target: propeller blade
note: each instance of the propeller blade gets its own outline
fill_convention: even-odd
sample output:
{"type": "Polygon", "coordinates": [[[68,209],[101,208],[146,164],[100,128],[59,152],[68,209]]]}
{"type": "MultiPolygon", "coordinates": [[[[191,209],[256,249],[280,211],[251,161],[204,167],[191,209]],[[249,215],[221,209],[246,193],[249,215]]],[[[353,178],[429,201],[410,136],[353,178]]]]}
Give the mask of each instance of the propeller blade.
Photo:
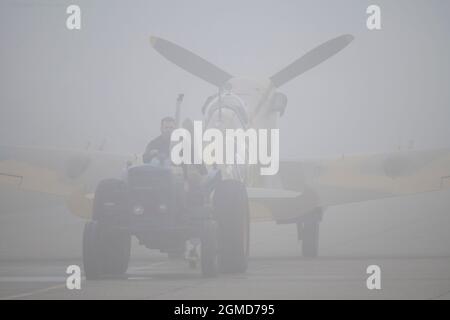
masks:
{"type": "Polygon", "coordinates": [[[328,41],[310,51],[274,75],[270,78],[275,87],[280,87],[291,80],[316,66],[333,56],[350,44],[355,38],[351,35],[344,35],[328,41]]]}
{"type": "Polygon", "coordinates": [[[169,41],[156,37],[150,37],[150,42],[153,48],[168,60],[190,73],[216,86],[222,86],[233,76],[195,54],[169,41]]]}

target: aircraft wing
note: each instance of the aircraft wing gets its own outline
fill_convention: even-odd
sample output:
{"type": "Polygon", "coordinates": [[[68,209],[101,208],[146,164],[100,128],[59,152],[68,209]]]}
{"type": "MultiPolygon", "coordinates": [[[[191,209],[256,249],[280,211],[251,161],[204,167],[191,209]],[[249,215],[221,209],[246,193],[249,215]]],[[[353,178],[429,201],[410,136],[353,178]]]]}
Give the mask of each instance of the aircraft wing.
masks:
{"type": "Polygon", "coordinates": [[[450,188],[450,150],[433,150],[429,151],[417,151],[397,152],[388,154],[353,156],[343,156],[339,158],[319,160],[293,160],[281,161],[278,176],[279,189],[248,188],[248,193],[250,204],[250,213],[253,221],[263,221],[274,220],[280,223],[288,223],[295,222],[303,215],[308,213],[317,208],[323,208],[331,206],[427,192],[450,188]]]}
{"type": "Polygon", "coordinates": [[[277,220],[276,216],[273,215],[280,214],[283,204],[286,204],[291,201],[295,201],[301,197],[302,192],[281,189],[248,187],[247,192],[249,201],[249,205],[251,221],[266,221],[277,220]],[[276,210],[272,210],[275,206],[276,210]]]}
{"type": "Polygon", "coordinates": [[[280,163],[280,176],[284,189],[313,192],[317,199],[317,206],[324,207],[348,203],[379,199],[388,197],[401,196],[440,190],[450,187],[450,150],[431,150],[429,151],[408,151],[386,154],[363,156],[343,156],[336,159],[312,161],[285,161],[280,163]]]}
{"type": "MultiPolygon", "coordinates": [[[[450,150],[435,150],[433,151],[413,151],[367,156],[352,156],[326,160],[289,160],[280,162],[279,180],[282,186],[277,188],[249,187],[247,191],[249,197],[252,220],[261,221],[268,220],[289,221],[316,208],[433,191],[450,188],[450,150]]],[[[0,147],[0,186],[8,186],[24,190],[35,191],[64,197],[71,211],[82,217],[89,217],[91,210],[93,193],[98,182],[105,177],[117,177],[128,161],[132,161],[134,157],[100,152],[27,147],[0,147]]]]}
{"type": "Polygon", "coordinates": [[[94,191],[98,181],[105,177],[117,177],[125,166],[127,161],[133,159],[133,157],[93,151],[66,150],[46,148],[0,146],[0,186],[12,187],[21,190],[39,192],[64,197],[72,212],[86,218],[91,212],[92,199],[91,195],[94,191]]]}

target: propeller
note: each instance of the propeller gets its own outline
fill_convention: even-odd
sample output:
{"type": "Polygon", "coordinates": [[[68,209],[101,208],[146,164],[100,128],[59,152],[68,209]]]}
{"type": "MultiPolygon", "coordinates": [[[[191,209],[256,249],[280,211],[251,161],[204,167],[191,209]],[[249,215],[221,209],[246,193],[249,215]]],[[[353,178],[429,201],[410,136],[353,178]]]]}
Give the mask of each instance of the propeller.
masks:
{"type": "Polygon", "coordinates": [[[270,79],[274,86],[278,88],[291,80],[316,66],[320,64],[339,52],[352,42],[355,38],[351,35],[343,35],[328,41],[310,51],[274,75],[270,79]]]}
{"type": "Polygon", "coordinates": [[[157,37],[151,36],[150,38],[150,42],[153,48],[168,60],[190,73],[216,86],[220,87],[226,83],[233,76],[195,54],[169,41],[157,37]]]}

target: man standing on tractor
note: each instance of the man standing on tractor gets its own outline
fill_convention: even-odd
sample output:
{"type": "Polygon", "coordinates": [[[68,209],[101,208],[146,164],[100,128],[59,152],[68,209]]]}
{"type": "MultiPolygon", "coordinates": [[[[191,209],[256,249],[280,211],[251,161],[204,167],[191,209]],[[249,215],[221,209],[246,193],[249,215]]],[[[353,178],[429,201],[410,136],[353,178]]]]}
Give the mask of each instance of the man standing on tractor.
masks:
{"type": "Polygon", "coordinates": [[[176,127],[176,122],[173,117],[167,116],[162,119],[160,128],[161,134],[150,142],[147,146],[144,153],[143,158],[143,163],[150,163],[155,156],[160,155],[166,159],[170,158],[170,140],[171,134],[176,127]]]}

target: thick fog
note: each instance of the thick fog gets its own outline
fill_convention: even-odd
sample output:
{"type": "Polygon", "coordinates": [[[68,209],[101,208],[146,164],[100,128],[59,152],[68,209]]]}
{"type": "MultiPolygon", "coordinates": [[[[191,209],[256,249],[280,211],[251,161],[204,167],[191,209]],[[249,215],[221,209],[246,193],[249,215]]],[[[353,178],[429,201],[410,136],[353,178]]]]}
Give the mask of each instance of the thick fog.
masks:
{"type": "MultiPolygon", "coordinates": [[[[111,1],[0,0],[0,299],[34,298],[38,299],[109,298],[189,299],[412,298],[449,298],[450,234],[449,193],[450,181],[450,87],[450,0],[271,0],[111,1]],[[287,109],[280,119],[280,159],[339,158],[333,162],[281,162],[280,173],[264,185],[249,184],[222,203],[245,211],[246,205],[235,205],[246,191],[259,195],[250,200],[252,222],[248,238],[241,242],[251,248],[247,274],[222,275],[213,279],[201,279],[199,268],[190,270],[185,261],[167,259],[169,251],[147,250],[135,239],[127,275],[99,282],[82,281],[82,291],[66,289],[67,265],[83,266],[87,259],[82,255],[95,246],[82,245],[83,237],[101,219],[85,220],[77,216],[82,210],[88,218],[92,212],[93,191],[99,180],[114,176],[103,174],[113,167],[115,175],[124,174],[125,158],[99,154],[91,158],[82,153],[59,151],[63,149],[96,150],[126,155],[142,153],[148,142],[160,133],[160,118],[174,115],[177,96],[183,92],[182,118],[202,119],[201,109],[207,97],[217,93],[219,89],[169,62],[150,45],[150,36],[161,37],[189,50],[234,76],[267,79],[312,49],[346,33],[354,36],[354,40],[338,54],[277,89],[288,97],[287,109]],[[366,285],[368,265],[381,266],[383,290],[370,291],[366,285]],[[368,6],[374,4],[381,7],[381,30],[369,31],[366,25],[368,6]],[[68,30],[66,8],[73,3],[81,7],[81,30],[68,30]],[[383,153],[409,149],[442,151],[399,153],[355,159],[346,155],[383,153]],[[12,148],[7,146],[55,147],[50,150],[12,148]],[[271,211],[264,206],[271,201],[280,206],[271,211]]],[[[139,201],[120,213],[144,215],[149,211],[139,201]]],[[[167,210],[164,198],[149,193],[144,201],[155,198],[152,210],[167,210]]],[[[229,233],[229,240],[240,239],[241,233],[229,233]]],[[[103,200],[104,208],[114,202],[103,200]]],[[[186,191],[187,182],[177,189],[186,191]]],[[[136,170],[148,170],[146,164],[136,170]]],[[[210,210],[209,203],[201,209],[210,210]]]]}
{"type": "Polygon", "coordinates": [[[450,110],[449,106],[450,50],[447,39],[450,23],[447,14],[450,8],[448,1],[377,1],[382,11],[382,31],[369,31],[366,27],[366,8],[372,1],[257,1],[77,1],[82,11],[82,30],[70,31],[65,27],[67,2],[41,1],[2,1],[0,5],[1,70],[0,83],[0,144],[54,146],[65,148],[96,148],[106,140],[105,150],[113,152],[140,153],[149,139],[158,133],[160,117],[173,114],[177,93],[186,93],[183,115],[199,119],[199,110],[206,97],[216,92],[216,88],[176,67],[155,52],[149,44],[149,35],[155,35],[168,39],[196,53],[232,74],[267,78],[312,48],[336,36],[347,33],[355,35],[355,41],[339,54],[316,68],[295,79],[279,90],[288,96],[288,108],[281,122],[281,157],[311,157],[391,151],[409,146],[412,140],[416,149],[448,147],[450,110]]]}

